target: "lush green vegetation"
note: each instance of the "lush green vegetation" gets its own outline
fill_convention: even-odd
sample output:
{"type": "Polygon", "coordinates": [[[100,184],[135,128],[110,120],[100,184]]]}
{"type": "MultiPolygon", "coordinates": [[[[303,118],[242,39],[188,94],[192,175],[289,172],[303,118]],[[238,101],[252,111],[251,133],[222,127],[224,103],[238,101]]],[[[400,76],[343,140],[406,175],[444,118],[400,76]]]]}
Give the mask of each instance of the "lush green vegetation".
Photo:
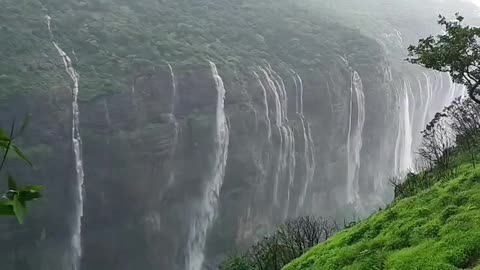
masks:
{"type": "Polygon", "coordinates": [[[410,57],[408,60],[412,63],[421,65],[431,69],[449,73],[455,83],[463,84],[467,87],[469,96],[471,99],[480,104],[480,100],[477,96],[479,91],[480,81],[480,66],[478,61],[480,57],[480,47],[479,42],[480,32],[480,28],[461,24],[465,18],[456,13],[456,20],[452,21],[447,20],[445,17],[440,15],[438,23],[445,28],[445,32],[437,37],[431,36],[419,40],[418,45],[409,47],[410,57]]]}
{"type": "Polygon", "coordinates": [[[215,61],[227,75],[239,70],[245,71],[260,64],[265,65],[265,60],[276,66],[290,68],[296,65],[319,70],[342,60],[338,56],[349,52],[349,56],[358,58],[357,64],[376,63],[379,49],[357,31],[339,26],[332,18],[320,8],[303,7],[294,1],[287,0],[275,1],[217,1],[162,1],[142,0],[138,1],[110,0],[103,1],[93,0],[75,1],[51,0],[47,1],[33,0],[14,1],[5,0],[0,11],[0,34],[3,38],[0,42],[0,84],[5,90],[0,91],[0,99],[23,93],[44,93],[69,84],[64,72],[47,27],[45,15],[50,15],[53,36],[65,52],[70,54],[81,77],[80,99],[87,100],[129,89],[138,74],[147,74],[166,68],[167,62],[182,70],[207,66],[206,58],[215,61]]]}
{"type": "Polygon", "coordinates": [[[284,268],[285,270],[332,269],[444,269],[472,268],[480,262],[480,168],[475,168],[470,164],[466,163],[457,167],[456,176],[412,197],[397,202],[386,210],[380,212],[361,223],[336,235],[330,240],[312,249],[305,255],[284,268]]]}

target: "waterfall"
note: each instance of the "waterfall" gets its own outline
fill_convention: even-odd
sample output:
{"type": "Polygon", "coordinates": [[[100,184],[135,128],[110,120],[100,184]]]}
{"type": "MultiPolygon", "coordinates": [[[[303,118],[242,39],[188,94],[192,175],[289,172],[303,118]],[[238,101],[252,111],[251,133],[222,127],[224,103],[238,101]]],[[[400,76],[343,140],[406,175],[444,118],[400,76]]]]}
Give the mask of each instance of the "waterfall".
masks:
{"type": "Polygon", "coordinates": [[[61,57],[62,57],[65,68],[73,83],[72,94],[73,94],[72,109],[73,120],[72,123],[72,141],[75,159],[75,166],[77,179],[76,192],[77,199],[75,208],[75,217],[72,240],[73,252],[73,270],[80,270],[80,262],[82,254],[81,239],[83,208],[84,173],[81,146],[82,142],[79,127],[80,129],[80,116],[78,104],[79,80],[79,75],[73,67],[70,57],[54,42],[53,43],[61,57]]]}
{"type": "Polygon", "coordinates": [[[421,128],[424,128],[426,124],[430,121],[429,110],[431,106],[431,104],[433,93],[432,85],[431,84],[430,79],[424,71],[423,73],[424,78],[425,76],[426,82],[426,89],[423,89],[420,79],[418,80],[419,88],[419,89],[424,90],[421,92],[426,92],[427,95],[426,100],[423,106],[424,106],[423,119],[421,128]]]}
{"type": "Polygon", "coordinates": [[[45,17],[47,25],[48,31],[49,31],[50,37],[53,40],[54,39],[52,30],[51,29],[51,17],[48,15],[45,16],[45,17]]]}
{"type": "Polygon", "coordinates": [[[110,126],[111,128],[112,124],[111,118],[110,116],[110,112],[107,101],[105,98],[103,101],[105,113],[105,119],[109,127],[110,126]]]}
{"type": "Polygon", "coordinates": [[[264,117],[267,124],[267,141],[270,145],[271,144],[272,130],[271,126],[271,122],[269,114],[269,106],[267,96],[267,92],[265,87],[260,78],[258,74],[254,71],[253,73],[257,80],[262,90],[263,102],[265,113],[264,117]]]}
{"type": "Polygon", "coordinates": [[[174,126],[174,132],[173,145],[170,152],[169,158],[169,162],[171,165],[169,174],[168,185],[169,186],[170,186],[174,183],[175,179],[175,175],[173,163],[174,163],[174,158],[176,151],[178,142],[179,126],[178,122],[175,115],[175,108],[177,97],[177,89],[175,75],[172,66],[168,63],[167,63],[170,72],[172,85],[172,97],[170,113],[170,119],[174,126]]]}
{"type": "Polygon", "coordinates": [[[415,154],[414,150],[420,145],[422,138],[420,133],[430,121],[434,114],[450,104],[455,97],[464,95],[465,87],[453,83],[449,74],[443,73],[422,71],[420,74],[424,79],[417,77],[415,85],[417,85],[419,91],[416,96],[412,88],[412,84],[409,80],[404,80],[401,88],[395,88],[396,100],[398,99],[399,111],[397,135],[395,143],[395,152],[394,175],[401,177],[411,170],[415,171],[418,168],[414,168],[415,154]],[[419,97],[421,100],[416,102],[415,97],[419,97]]]}
{"type": "Polygon", "coordinates": [[[296,211],[297,216],[303,208],[305,203],[307,192],[311,183],[313,182],[316,167],[315,154],[315,148],[312,136],[311,131],[310,123],[305,119],[303,108],[303,93],[304,91],[303,86],[303,82],[301,78],[297,73],[292,70],[294,74],[293,77],[294,82],[296,91],[296,104],[297,114],[300,119],[302,125],[302,129],[304,144],[304,150],[305,178],[298,201],[296,211]]]}
{"type": "Polygon", "coordinates": [[[270,91],[273,95],[275,103],[275,125],[278,131],[279,135],[280,143],[277,164],[274,177],[273,194],[273,199],[274,205],[278,205],[278,187],[280,179],[280,173],[281,173],[284,156],[284,150],[285,152],[284,145],[285,138],[284,130],[282,127],[282,114],[281,110],[280,99],[274,83],[265,69],[260,68],[263,73],[265,78],[267,82],[267,86],[270,91]]]}
{"type": "Polygon", "coordinates": [[[412,121],[410,113],[411,109],[410,102],[410,94],[411,90],[410,88],[410,84],[404,81],[404,96],[403,100],[402,113],[400,114],[402,131],[403,142],[401,150],[399,166],[400,173],[406,172],[408,170],[412,169],[413,165],[413,155],[412,146],[413,140],[412,125],[412,121]]]}
{"type": "Polygon", "coordinates": [[[362,149],[363,143],[362,137],[365,120],[365,98],[363,90],[363,83],[357,71],[351,70],[350,106],[350,111],[348,131],[347,144],[347,202],[353,204],[357,207],[360,199],[359,190],[360,153],[362,149]],[[357,108],[355,116],[353,112],[354,104],[357,108]],[[356,122],[353,121],[355,117],[356,122]]]}
{"type": "Polygon", "coordinates": [[[288,110],[288,99],[286,90],[282,79],[269,65],[266,69],[261,67],[260,68],[267,83],[267,87],[272,94],[275,104],[275,125],[278,131],[279,135],[280,144],[277,163],[274,176],[273,201],[275,206],[279,206],[279,202],[278,198],[280,193],[279,185],[281,180],[286,178],[288,185],[286,202],[284,206],[284,218],[288,217],[288,214],[291,196],[290,191],[293,186],[296,160],[295,159],[295,140],[293,130],[289,125],[289,121],[287,116],[288,110]]]}
{"type": "Polygon", "coordinates": [[[187,246],[188,250],[187,252],[186,265],[186,270],[201,270],[204,262],[204,252],[208,231],[212,226],[217,213],[218,204],[218,200],[223,182],[227,161],[229,141],[229,129],[224,108],[225,92],[224,84],[219,74],[216,66],[213,62],[209,61],[212,75],[215,82],[217,93],[216,118],[216,122],[214,142],[215,144],[215,155],[211,172],[204,186],[203,195],[199,204],[191,225],[187,246]]]}
{"type": "MultiPolygon", "coordinates": [[[[61,58],[62,58],[66,73],[68,74],[73,83],[72,90],[72,142],[75,161],[76,179],[75,193],[76,197],[75,205],[73,226],[72,230],[73,232],[71,241],[72,249],[72,266],[73,270],[79,270],[81,261],[82,253],[81,237],[82,229],[82,223],[84,199],[84,172],[82,154],[82,141],[80,133],[80,115],[78,103],[79,84],[80,76],[73,66],[71,59],[58,45],[55,41],[52,41],[53,44],[61,58]]],[[[47,15],[46,17],[48,29],[53,40],[53,35],[51,31],[51,17],[47,15]]]]}
{"type": "Polygon", "coordinates": [[[400,44],[403,44],[403,40],[404,42],[402,35],[400,31],[399,31],[395,28],[392,29],[394,30],[397,37],[400,42],[400,44]]]}

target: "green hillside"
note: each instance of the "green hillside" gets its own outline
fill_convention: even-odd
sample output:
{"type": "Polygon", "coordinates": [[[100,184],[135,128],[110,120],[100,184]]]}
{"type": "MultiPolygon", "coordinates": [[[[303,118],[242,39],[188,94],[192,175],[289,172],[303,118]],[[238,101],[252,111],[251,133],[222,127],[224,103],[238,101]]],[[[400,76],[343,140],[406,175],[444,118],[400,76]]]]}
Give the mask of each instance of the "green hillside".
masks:
{"type": "Polygon", "coordinates": [[[387,209],[376,214],[359,224],[341,232],[326,242],[317,246],[282,269],[287,270],[369,269],[393,269],[397,270],[430,269],[480,269],[480,168],[465,161],[458,163],[451,176],[445,178],[434,186],[411,197],[400,200],[387,209]]]}
{"type": "Polygon", "coordinates": [[[380,49],[369,43],[373,42],[361,35],[359,31],[343,27],[336,22],[319,8],[312,11],[290,0],[274,1],[166,1],[144,0],[137,1],[109,0],[101,1],[95,0],[75,1],[51,0],[47,1],[33,0],[16,1],[8,0],[2,2],[0,32],[2,39],[0,43],[0,100],[19,94],[44,91],[57,87],[62,75],[57,68],[58,55],[51,43],[52,39],[47,28],[46,16],[50,16],[53,37],[64,50],[75,55],[76,66],[82,77],[82,88],[80,99],[89,100],[102,96],[129,90],[135,75],[149,73],[166,68],[167,62],[179,69],[189,69],[200,66],[207,66],[205,58],[214,61],[224,70],[249,69],[268,60],[271,64],[324,69],[333,63],[341,61],[338,55],[343,55],[346,51],[359,58],[358,64],[376,63],[381,60],[375,56],[380,49]]]}

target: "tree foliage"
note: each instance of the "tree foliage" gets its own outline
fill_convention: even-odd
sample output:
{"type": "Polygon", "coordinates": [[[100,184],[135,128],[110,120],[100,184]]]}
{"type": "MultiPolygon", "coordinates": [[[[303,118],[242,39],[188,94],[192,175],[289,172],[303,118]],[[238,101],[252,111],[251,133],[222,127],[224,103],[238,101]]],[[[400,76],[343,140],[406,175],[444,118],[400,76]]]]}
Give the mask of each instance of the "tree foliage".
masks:
{"type": "MultiPolygon", "coordinates": [[[[13,176],[9,175],[7,177],[7,190],[3,195],[3,199],[0,200],[0,216],[15,216],[20,224],[24,223],[26,211],[26,203],[37,199],[41,197],[42,186],[18,186],[13,176]]],[[[13,152],[16,156],[32,167],[32,163],[15,144],[14,141],[25,129],[28,123],[28,117],[22,124],[20,128],[16,130],[15,125],[15,121],[12,123],[9,134],[4,129],[0,128],[0,153],[4,153],[0,164],[0,172],[4,169],[9,153],[13,152]]]]}
{"type": "Polygon", "coordinates": [[[15,0],[4,0],[0,12],[1,23],[0,32],[0,48],[4,54],[0,59],[0,82],[8,91],[0,91],[0,102],[18,94],[47,93],[69,81],[59,70],[63,65],[57,51],[52,44],[45,18],[48,12],[51,19],[51,29],[60,47],[68,53],[75,51],[74,64],[81,77],[80,100],[92,100],[98,97],[129,90],[137,75],[167,70],[167,62],[177,69],[207,66],[206,58],[214,61],[224,73],[232,74],[237,70],[243,70],[263,64],[265,59],[275,66],[306,67],[322,70],[334,63],[342,63],[338,55],[351,54],[358,58],[358,63],[375,63],[381,60],[380,47],[357,31],[337,24],[332,25],[333,17],[326,11],[319,17],[320,8],[306,7],[292,0],[270,1],[224,1],[212,0],[204,1],[146,0],[136,1],[114,0],[87,0],[79,2],[71,0],[27,1],[20,4],[15,0]],[[298,20],[298,14],[302,14],[302,19],[298,20]]]}
{"type": "Polygon", "coordinates": [[[418,44],[409,46],[409,57],[407,60],[412,63],[421,65],[427,68],[449,73],[453,82],[464,85],[467,87],[469,97],[475,102],[480,104],[479,92],[480,78],[480,47],[479,43],[480,33],[480,28],[461,24],[465,18],[456,13],[456,20],[449,20],[440,14],[438,22],[445,29],[444,33],[436,36],[430,36],[419,40],[418,44]]]}
{"type": "Polygon", "coordinates": [[[333,219],[327,218],[319,218],[307,216],[288,221],[278,226],[274,233],[265,237],[254,245],[248,250],[241,254],[237,254],[224,261],[220,268],[222,270],[280,270],[284,266],[293,260],[299,257],[311,248],[331,237],[339,228],[337,224],[333,219]]]}

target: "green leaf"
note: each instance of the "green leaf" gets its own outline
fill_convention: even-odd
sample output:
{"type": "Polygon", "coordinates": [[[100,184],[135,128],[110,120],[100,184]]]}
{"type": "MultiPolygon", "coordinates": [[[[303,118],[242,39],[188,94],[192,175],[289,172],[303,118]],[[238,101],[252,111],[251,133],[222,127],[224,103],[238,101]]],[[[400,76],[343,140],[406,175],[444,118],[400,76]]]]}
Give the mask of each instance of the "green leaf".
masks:
{"type": "Polygon", "coordinates": [[[29,191],[20,191],[19,194],[19,201],[23,203],[28,202],[26,201],[31,201],[42,197],[41,193],[31,190],[27,190],[29,191]]]}
{"type": "Polygon", "coordinates": [[[25,216],[26,209],[24,204],[22,204],[18,198],[19,197],[15,197],[13,201],[13,210],[17,219],[20,224],[24,224],[25,216]]]}
{"type": "Polygon", "coordinates": [[[20,149],[16,146],[12,144],[10,147],[12,148],[19,157],[31,166],[33,167],[33,165],[30,161],[20,149]]]}
{"type": "Polygon", "coordinates": [[[10,201],[0,201],[0,216],[14,216],[15,214],[13,210],[12,202],[10,201]]]}
{"type": "Polygon", "coordinates": [[[37,199],[42,197],[41,193],[39,192],[43,190],[43,186],[25,186],[20,189],[18,195],[19,193],[19,201],[23,203],[37,199]]]}
{"type": "Polygon", "coordinates": [[[28,191],[28,190],[32,191],[36,191],[38,192],[43,191],[44,187],[40,185],[35,185],[37,186],[25,186],[19,191],[28,191]]]}
{"type": "Polygon", "coordinates": [[[15,181],[12,176],[9,175],[8,178],[8,186],[9,190],[17,190],[17,186],[15,181]]]}

